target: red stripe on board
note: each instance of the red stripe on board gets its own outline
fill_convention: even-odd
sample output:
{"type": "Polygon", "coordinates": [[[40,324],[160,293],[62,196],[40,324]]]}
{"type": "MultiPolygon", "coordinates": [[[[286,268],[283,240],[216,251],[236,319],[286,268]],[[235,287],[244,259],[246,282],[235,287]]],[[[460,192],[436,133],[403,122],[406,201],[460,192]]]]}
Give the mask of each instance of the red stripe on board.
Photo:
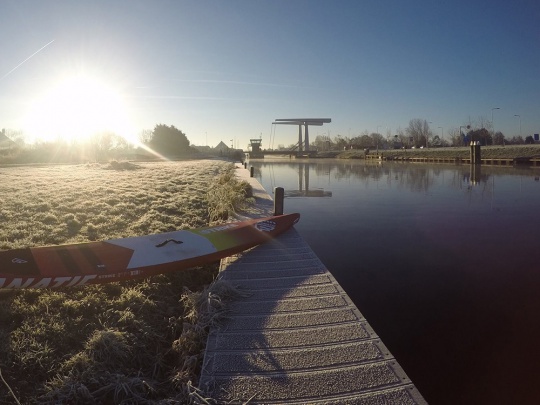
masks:
{"type": "Polygon", "coordinates": [[[89,243],[66,246],[56,246],[37,248],[32,248],[32,253],[41,275],[48,277],[53,277],[77,274],[91,274],[110,273],[124,271],[127,267],[133,253],[131,249],[121,247],[102,242],[96,242],[94,243],[89,243]],[[93,263],[88,260],[88,254],[83,251],[89,249],[98,260],[93,263]],[[61,250],[70,255],[71,260],[67,261],[63,259],[56,253],[61,250]]]}

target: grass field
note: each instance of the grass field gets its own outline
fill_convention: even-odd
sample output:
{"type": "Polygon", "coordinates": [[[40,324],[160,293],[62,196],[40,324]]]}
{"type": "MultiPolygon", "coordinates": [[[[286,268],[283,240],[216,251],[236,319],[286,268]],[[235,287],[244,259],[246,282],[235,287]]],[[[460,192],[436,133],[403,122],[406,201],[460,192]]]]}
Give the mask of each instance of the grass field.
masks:
{"type": "MultiPolygon", "coordinates": [[[[214,300],[217,307],[221,305],[220,296],[202,289],[213,281],[217,271],[217,265],[130,282],[52,290],[0,290],[0,403],[158,403],[187,403],[197,382],[205,341],[205,327],[199,307],[214,300]]],[[[248,188],[234,178],[234,165],[221,161],[220,160],[149,163],[121,163],[74,165],[0,167],[0,194],[2,198],[0,209],[0,249],[6,249],[133,236],[203,226],[226,217],[246,199],[248,188]]]]}

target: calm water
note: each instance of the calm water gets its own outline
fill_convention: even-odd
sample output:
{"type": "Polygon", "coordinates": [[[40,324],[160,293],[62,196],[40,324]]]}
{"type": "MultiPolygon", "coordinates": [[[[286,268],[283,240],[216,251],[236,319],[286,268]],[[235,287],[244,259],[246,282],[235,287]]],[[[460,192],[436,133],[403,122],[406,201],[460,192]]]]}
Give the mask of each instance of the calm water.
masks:
{"type": "Polygon", "coordinates": [[[255,167],[255,176],[270,193],[276,185],[286,190],[285,212],[301,212],[301,221],[295,226],[347,292],[426,398],[432,404],[540,404],[540,244],[537,236],[540,229],[540,169],[523,169],[484,167],[474,170],[469,166],[373,163],[329,160],[303,161],[284,159],[269,161],[250,161],[249,166],[255,167]]]}

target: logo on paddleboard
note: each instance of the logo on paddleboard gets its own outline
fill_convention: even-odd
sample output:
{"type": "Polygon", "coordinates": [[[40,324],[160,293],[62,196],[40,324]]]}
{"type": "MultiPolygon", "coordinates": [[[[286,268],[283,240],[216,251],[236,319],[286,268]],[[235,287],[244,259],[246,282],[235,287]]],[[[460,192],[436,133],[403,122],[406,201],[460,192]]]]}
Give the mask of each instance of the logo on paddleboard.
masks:
{"type": "Polygon", "coordinates": [[[18,258],[14,258],[13,260],[12,258],[12,263],[18,264],[22,264],[29,263],[26,260],[18,258]]]}
{"type": "Polygon", "coordinates": [[[273,221],[268,220],[266,221],[258,222],[255,226],[258,230],[266,232],[269,232],[273,231],[276,227],[276,223],[273,221]]]}

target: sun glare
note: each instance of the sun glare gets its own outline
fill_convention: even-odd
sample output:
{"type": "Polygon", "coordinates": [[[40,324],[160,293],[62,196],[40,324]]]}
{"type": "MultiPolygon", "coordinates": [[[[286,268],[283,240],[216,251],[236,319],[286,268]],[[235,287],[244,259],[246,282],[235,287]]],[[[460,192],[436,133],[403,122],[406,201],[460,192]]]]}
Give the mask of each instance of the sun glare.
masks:
{"type": "Polygon", "coordinates": [[[57,140],[74,141],[84,141],[96,134],[106,132],[114,133],[131,141],[135,141],[135,134],[128,118],[125,102],[121,96],[111,87],[96,79],[84,76],[74,76],[58,83],[34,101],[27,116],[25,131],[33,141],[53,141],[57,140]]]}

